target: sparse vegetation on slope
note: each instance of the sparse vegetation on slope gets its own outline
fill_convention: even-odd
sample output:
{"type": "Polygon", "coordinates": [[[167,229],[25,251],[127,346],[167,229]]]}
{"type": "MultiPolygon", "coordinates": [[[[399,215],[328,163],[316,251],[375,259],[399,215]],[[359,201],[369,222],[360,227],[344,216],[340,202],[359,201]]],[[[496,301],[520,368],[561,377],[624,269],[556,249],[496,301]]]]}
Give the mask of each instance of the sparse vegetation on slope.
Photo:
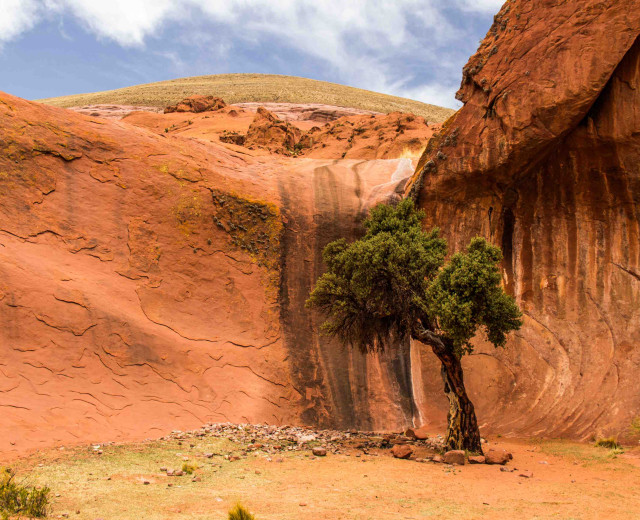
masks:
{"type": "Polygon", "coordinates": [[[222,74],[216,75],[191,77],[140,85],[102,92],[73,95],[39,100],[44,103],[61,107],[69,107],[99,104],[115,104],[162,107],[176,103],[188,96],[199,94],[220,96],[228,103],[257,102],[318,103],[369,110],[386,113],[397,111],[413,113],[433,122],[443,122],[455,111],[449,109],[412,100],[327,82],[298,77],[266,74],[222,74]]]}
{"type": "Polygon", "coordinates": [[[32,518],[42,518],[47,516],[50,491],[48,487],[39,488],[25,485],[16,481],[15,474],[11,469],[3,468],[0,471],[0,516],[3,520],[18,516],[32,518]]]}

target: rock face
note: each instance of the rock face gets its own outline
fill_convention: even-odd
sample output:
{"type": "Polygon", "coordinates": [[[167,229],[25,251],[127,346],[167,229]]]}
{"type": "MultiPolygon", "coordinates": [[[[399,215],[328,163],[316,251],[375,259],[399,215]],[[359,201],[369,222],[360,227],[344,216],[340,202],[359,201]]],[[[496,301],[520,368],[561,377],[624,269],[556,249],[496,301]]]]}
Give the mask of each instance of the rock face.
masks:
{"type": "Polygon", "coordinates": [[[330,239],[358,234],[360,214],[374,187],[387,183],[400,169],[407,177],[413,169],[409,160],[369,161],[299,160],[278,156],[257,157],[212,143],[149,131],[120,121],[102,120],[0,94],[0,410],[0,454],[68,443],[145,438],[176,429],[190,429],[211,421],[290,423],[381,430],[398,429],[412,415],[406,345],[401,360],[391,353],[365,357],[315,334],[320,318],[303,307],[310,289],[322,270],[321,250],[330,239]]]}
{"type": "MultiPolygon", "coordinates": [[[[476,353],[464,361],[470,392],[484,430],[506,433],[585,438],[597,431],[623,432],[640,409],[640,395],[636,381],[640,365],[640,14],[636,0],[582,1],[515,0],[506,3],[479,49],[466,66],[458,96],[465,106],[444,124],[442,132],[430,141],[408,190],[426,211],[426,226],[440,225],[453,250],[462,249],[474,235],[483,235],[502,247],[505,289],[516,297],[524,313],[524,328],[511,338],[506,349],[497,352],[478,337],[476,353]]],[[[425,381],[425,392],[418,400],[425,418],[441,422],[446,412],[433,400],[441,390],[435,362],[416,344],[412,363],[425,362],[424,369],[414,372],[414,380],[425,381]]]]}
{"type": "Polygon", "coordinates": [[[286,154],[292,154],[300,140],[302,134],[301,130],[290,123],[279,119],[263,107],[259,107],[252,123],[248,130],[244,144],[247,148],[264,148],[273,153],[286,154]]]}
{"type": "Polygon", "coordinates": [[[301,139],[304,157],[319,158],[337,157],[358,159],[374,158],[418,157],[424,149],[426,138],[432,136],[434,131],[440,128],[440,125],[429,123],[422,118],[409,113],[395,113],[365,116],[355,116],[343,117],[322,127],[311,128],[301,139]]]}
{"type": "Polygon", "coordinates": [[[164,113],[183,112],[188,112],[199,113],[209,111],[216,111],[226,107],[226,103],[221,98],[212,96],[194,95],[184,99],[177,104],[168,106],[165,108],[164,113]]]}

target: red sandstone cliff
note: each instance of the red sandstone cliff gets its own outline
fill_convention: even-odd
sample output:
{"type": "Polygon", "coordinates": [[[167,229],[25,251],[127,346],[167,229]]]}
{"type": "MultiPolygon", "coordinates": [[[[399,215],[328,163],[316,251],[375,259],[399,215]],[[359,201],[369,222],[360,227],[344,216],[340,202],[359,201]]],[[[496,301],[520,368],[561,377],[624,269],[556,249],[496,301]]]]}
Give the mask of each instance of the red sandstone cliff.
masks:
{"type": "MultiPolygon", "coordinates": [[[[640,415],[640,389],[636,382],[640,368],[640,8],[636,0],[579,1],[518,0],[506,2],[481,46],[464,69],[459,97],[465,106],[445,123],[443,131],[430,141],[407,193],[415,195],[428,215],[426,225],[440,225],[454,247],[462,247],[473,235],[482,234],[504,248],[504,284],[517,298],[525,314],[525,325],[504,351],[495,351],[482,344],[467,363],[472,395],[477,402],[480,421],[494,431],[551,436],[588,436],[600,431],[624,434],[634,416],[640,415]]],[[[433,386],[423,396],[425,420],[442,417],[443,410],[429,404],[440,389],[433,386]]],[[[417,377],[430,381],[437,367],[428,366],[417,377]]]]}
{"type": "Polygon", "coordinates": [[[390,359],[354,355],[314,334],[313,318],[302,305],[322,268],[319,251],[331,239],[355,233],[361,211],[374,187],[388,183],[392,175],[408,177],[414,169],[408,160],[370,161],[298,160],[280,157],[252,157],[247,150],[237,152],[214,143],[156,133],[121,122],[94,118],[0,94],[0,453],[68,443],[143,438],[212,421],[302,423],[369,428],[397,428],[411,416],[407,366],[390,359]]]}

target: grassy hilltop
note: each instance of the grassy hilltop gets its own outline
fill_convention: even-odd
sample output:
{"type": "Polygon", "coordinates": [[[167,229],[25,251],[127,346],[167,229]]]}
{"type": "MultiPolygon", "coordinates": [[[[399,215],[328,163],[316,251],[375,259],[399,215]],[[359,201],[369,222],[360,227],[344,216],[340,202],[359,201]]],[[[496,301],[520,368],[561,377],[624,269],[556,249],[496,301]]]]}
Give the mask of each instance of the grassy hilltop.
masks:
{"type": "Polygon", "coordinates": [[[411,112],[433,122],[443,122],[455,111],[449,109],[412,100],[322,81],[290,76],[263,74],[219,74],[221,75],[197,76],[140,85],[107,91],[43,99],[37,101],[60,107],[69,107],[99,104],[115,104],[162,107],[175,103],[188,96],[198,94],[220,96],[228,103],[257,102],[317,103],[363,109],[387,113],[396,111],[411,112]]]}

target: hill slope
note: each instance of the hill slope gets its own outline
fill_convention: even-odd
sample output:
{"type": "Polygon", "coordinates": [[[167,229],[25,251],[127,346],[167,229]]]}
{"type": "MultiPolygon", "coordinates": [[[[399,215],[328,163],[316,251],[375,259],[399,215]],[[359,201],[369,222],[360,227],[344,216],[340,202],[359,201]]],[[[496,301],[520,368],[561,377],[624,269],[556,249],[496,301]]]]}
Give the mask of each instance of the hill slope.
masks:
{"type": "Polygon", "coordinates": [[[442,122],[455,112],[453,110],[408,99],[322,81],[290,76],[259,74],[223,74],[191,77],[134,86],[108,91],[43,99],[38,101],[48,104],[66,108],[76,106],[99,104],[115,104],[164,107],[169,104],[174,104],[187,96],[198,94],[221,96],[227,103],[252,102],[318,103],[371,110],[386,113],[397,111],[413,113],[433,122],[442,122]]]}

